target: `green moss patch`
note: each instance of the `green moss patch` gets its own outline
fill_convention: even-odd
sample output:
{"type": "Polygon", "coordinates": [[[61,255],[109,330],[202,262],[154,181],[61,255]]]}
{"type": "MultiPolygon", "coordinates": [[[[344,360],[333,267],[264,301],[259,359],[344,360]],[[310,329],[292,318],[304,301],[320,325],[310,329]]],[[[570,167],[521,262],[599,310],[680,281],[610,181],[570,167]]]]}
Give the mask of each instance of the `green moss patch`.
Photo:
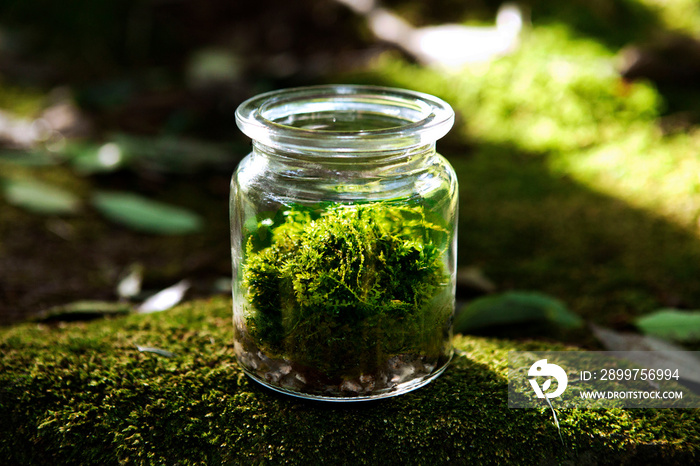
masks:
{"type": "Polygon", "coordinates": [[[507,350],[562,349],[546,343],[522,343],[460,336],[456,338],[457,355],[443,376],[416,392],[383,401],[341,405],[296,400],[266,391],[243,375],[233,357],[230,299],[220,298],[186,304],[166,313],[52,327],[25,324],[0,331],[0,462],[6,464],[117,464],[121,463],[184,464],[290,463],[294,464],[343,463],[363,464],[396,463],[468,463],[479,462],[620,464],[634,461],[691,463],[700,445],[700,417],[695,410],[621,410],[599,411],[572,410],[558,413],[564,442],[563,446],[548,408],[533,410],[508,409],[506,388],[507,350]],[[148,351],[145,346],[175,353],[171,358],[148,351]]]}
{"type": "Polygon", "coordinates": [[[250,236],[247,245],[248,260],[243,276],[250,303],[245,312],[249,332],[257,345],[253,350],[261,349],[323,372],[328,377],[338,377],[378,370],[377,366],[402,353],[421,355],[433,363],[446,353],[444,346],[454,302],[443,262],[449,243],[449,234],[446,229],[428,222],[423,208],[390,206],[382,203],[372,203],[365,205],[328,207],[313,219],[308,209],[293,209],[285,212],[283,224],[270,229],[271,245],[257,251],[255,245],[259,231],[250,236]]]}

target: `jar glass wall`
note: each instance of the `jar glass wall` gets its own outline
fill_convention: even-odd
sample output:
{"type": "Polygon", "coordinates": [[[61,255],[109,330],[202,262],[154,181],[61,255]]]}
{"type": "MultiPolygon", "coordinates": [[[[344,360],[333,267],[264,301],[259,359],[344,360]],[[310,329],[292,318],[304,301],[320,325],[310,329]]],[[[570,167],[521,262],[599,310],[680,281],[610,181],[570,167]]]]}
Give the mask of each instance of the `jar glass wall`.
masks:
{"type": "Polygon", "coordinates": [[[242,160],[232,178],[230,207],[233,275],[233,310],[235,349],[239,364],[250,377],[273,389],[298,396],[335,401],[356,401],[396,395],[420,387],[443,372],[452,355],[451,330],[454,309],[458,197],[456,177],[448,162],[435,151],[435,141],[447,133],[455,120],[452,110],[444,101],[428,95],[405,90],[368,86],[318,86],[270,92],[243,102],[235,115],[240,129],[253,140],[253,151],[242,160]]]}

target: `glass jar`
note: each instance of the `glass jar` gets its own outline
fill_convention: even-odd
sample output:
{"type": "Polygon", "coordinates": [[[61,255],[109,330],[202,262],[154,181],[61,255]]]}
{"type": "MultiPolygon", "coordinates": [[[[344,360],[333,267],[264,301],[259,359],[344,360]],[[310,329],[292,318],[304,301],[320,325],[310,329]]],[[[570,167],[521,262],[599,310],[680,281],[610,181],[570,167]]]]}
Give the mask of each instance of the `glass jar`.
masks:
{"type": "Polygon", "coordinates": [[[456,235],[458,205],[457,178],[450,164],[435,151],[435,141],[448,133],[455,115],[449,105],[436,97],[405,90],[370,86],[332,85],[274,91],[249,99],[238,107],[235,120],[242,131],[253,140],[251,153],[243,159],[232,177],[230,206],[233,278],[233,316],[235,332],[235,351],[240,365],[251,378],[274,390],[301,397],[334,401],[358,401],[398,395],[422,386],[443,372],[452,356],[451,336],[455,297],[456,235]]]}

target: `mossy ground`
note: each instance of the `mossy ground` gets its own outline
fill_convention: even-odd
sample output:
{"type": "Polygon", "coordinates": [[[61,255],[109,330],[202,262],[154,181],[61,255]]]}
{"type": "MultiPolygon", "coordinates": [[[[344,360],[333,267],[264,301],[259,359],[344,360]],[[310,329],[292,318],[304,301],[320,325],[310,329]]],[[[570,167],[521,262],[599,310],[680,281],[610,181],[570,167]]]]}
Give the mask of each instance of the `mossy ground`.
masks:
{"type": "Polygon", "coordinates": [[[288,463],[293,464],[457,464],[507,462],[518,463],[624,464],[636,461],[690,464],[700,448],[700,415],[694,410],[572,410],[559,413],[563,446],[548,408],[521,410],[507,408],[507,351],[556,349],[562,346],[534,342],[523,343],[472,337],[456,337],[457,354],[447,371],[430,385],[404,396],[376,402],[347,405],[306,402],[268,392],[244,376],[235,362],[230,334],[230,299],[219,298],[189,303],[165,313],[51,327],[27,323],[0,331],[0,436],[0,460],[5,464],[115,464],[119,463],[190,464],[288,463]],[[137,350],[137,345],[157,348],[175,353],[171,358],[137,350]]]}

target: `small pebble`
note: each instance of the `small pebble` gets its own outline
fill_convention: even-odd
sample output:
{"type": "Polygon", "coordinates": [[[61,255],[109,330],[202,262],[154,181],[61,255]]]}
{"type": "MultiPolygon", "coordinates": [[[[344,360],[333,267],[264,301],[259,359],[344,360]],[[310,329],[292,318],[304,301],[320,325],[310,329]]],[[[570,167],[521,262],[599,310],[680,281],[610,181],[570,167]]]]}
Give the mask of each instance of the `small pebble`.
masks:
{"type": "Polygon", "coordinates": [[[267,371],[269,372],[266,372],[264,377],[266,381],[273,384],[277,384],[282,376],[282,374],[278,372],[273,372],[267,371]]]}
{"type": "Polygon", "coordinates": [[[367,393],[371,393],[374,390],[375,386],[375,379],[372,375],[366,374],[364,374],[359,377],[360,382],[363,386],[363,392],[367,393]]]}
{"type": "Polygon", "coordinates": [[[362,386],[353,381],[349,380],[346,380],[341,383],[340,388],[341,391],[346,391],[356,393],[358,393],[362,391],[362,386]]]}
{"type": "Polygon", "coordinates": [[[282,378],[279,383],[280,386],[291,390],[302,390],[305,386],[305,381],[299,380],[299,373],[294,375],[288,375],[282,378]]]}
{"type": "Polygon", "coordinates": [[[279,368],[279,372],[283,375],[286,375],[290,373],[292,369],[291,365],[287,364],[281,364],[279,368]]]}

